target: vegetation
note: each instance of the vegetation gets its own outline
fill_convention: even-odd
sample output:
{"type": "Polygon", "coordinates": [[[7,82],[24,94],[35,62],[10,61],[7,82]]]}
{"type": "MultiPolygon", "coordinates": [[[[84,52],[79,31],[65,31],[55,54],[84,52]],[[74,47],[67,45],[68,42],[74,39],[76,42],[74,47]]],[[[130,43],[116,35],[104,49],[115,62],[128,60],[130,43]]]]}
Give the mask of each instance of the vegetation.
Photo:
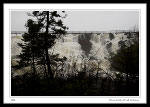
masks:
{"type": "MultiPolygon", "coordinates": [[[[117,87],[118,85],[121,89],[123,88],[121,88],[123,84],[122,83],[124,82],[126,89],[126,95],[130,95],[132,92],[132,94],[134,93],[135,95],[138,94],[139,90],[139,48],[138,35],[134,36],[136,38],[132,39],[131,39],[132,37],[130,37],[130,43],[128,45],[130,46],[126,46],[125,42],[120,45],[122,45],[121,48],[116,55],[113,55],[111,59],[111,64],[112,68],[120,72],[121,75],[122,73],[122,76],[120,76],[118,82],[117,87]],[[124,75],[125,77],[123,77],[123,74],[126,74],[124,75]],[[124,78],[125,78],[125,80],[123,79],[124,78]],[[131,42],[132,40],[132,44],[131,42]]],[[[131,36],[131,33],[129,33],[130,35],[131,36]]]]}

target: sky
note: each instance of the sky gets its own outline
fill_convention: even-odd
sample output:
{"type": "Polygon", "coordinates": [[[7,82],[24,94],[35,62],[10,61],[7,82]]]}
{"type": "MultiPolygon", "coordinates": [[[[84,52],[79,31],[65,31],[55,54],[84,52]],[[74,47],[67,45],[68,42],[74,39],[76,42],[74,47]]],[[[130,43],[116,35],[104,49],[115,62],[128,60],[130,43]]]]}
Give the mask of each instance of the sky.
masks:
{"type": "MultiPolygon", "coordinates": [[[[68,31],[101,31],[118,30],[128,30],[135,26],[139,27],[139,12],[137,11],[66,11],[67,16],[63,21],[65,26],[69,27],[68,31]]],[[[25,24],[26,23],[28,19],[32,19],[32,17],[27,15],[27,11],[11,11],[11,31],[26,31],[25,24]]]]}

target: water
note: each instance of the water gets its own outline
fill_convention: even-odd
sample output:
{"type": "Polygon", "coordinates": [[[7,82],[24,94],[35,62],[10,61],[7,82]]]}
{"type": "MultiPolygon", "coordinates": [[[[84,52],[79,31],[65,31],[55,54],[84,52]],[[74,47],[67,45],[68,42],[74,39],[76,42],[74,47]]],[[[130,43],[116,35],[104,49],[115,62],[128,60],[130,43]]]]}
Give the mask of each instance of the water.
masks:
{"type": "MultiPolygon", "coordinates": [[[[118,42],[123,41],[128,41],[127,35],[124,33],[100,33],[98,34],[87,33],[83,34],[67,34],[62,38],[56,41],[56,42],[55,46],[51,49],[49,49],[49,53],[52,54],[59,54],[59,57],[62,58],[65,56],[67,59],[67,60],[64,65],[64,72],[66,73],[70,73],[73,71],[74,65],[78,71],[81,71],[87,64],[87,69],[90,70],[91,66],[95,67],[99,67],[106,71],[109,71],[110,66],[109,57],[110,59],[110,54],[112,53],[116,54],[120,47],[119,48],[118,42]],[[98,65],[99,64],[101,65],[98,65]]],[[[17,42],[21,42],[21,39],[19,38],[12,38],[11,43],[11,49],[12,55],[19,55],[20,51],[21,53],[21,48],[17,46],[17,42]]]]}
{"type": "Polygon", "coordinates": [[[60,58],[64,56],[67,57],[67,63],[70,63],[70,66],[73,66],[75,62],[77,66],[78,71],[79,69],[80,71],[83,67],[83,66],[88,59],[97,65],[98,62],[101,62],[101,68],[105,70],[109,70],[110,66],[109,58],[111,53],[117,53],[117,51],[119,48],[118,42],[127,40],[127,35],[124,35],[124,33],[117,33],[119,34],[112,33],[114,34],[105,33],[95,34],[88,33],[84,34],[69,34],[65,35],[62,39],[58,40],[55,46],[49,51],[52,52],[52,50],[54,54],[58,53],[60,58]]]}

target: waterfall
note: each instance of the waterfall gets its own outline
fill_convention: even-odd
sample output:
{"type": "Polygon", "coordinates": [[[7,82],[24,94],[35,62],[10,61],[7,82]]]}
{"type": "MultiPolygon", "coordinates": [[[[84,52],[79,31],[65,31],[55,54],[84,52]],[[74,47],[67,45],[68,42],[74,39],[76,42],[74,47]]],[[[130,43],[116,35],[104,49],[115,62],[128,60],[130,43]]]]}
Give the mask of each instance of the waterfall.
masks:
{"type": "MultiPolygon", "coordinates": [[[[77,70],[80,71],[81,71],[84,66],[84,60],[82,59],[89,58],[91,59],[90,62],[95,63],[95,67],[98,62],[102,62],[101,63],[100,67],[105,70],[108,70],[110,66],[109,58],[111,53],[112,53],[116,54],[118,49],[120,48],[119,45],[120,42],[124,42],[129,46],[132,41],[129,41],[128,36],[130,36],[125,33],[104,33],[96,34],[86,33],[84,34],[68,34],[64,35],[61,39],[57,40],[56,39],[56,43],[52,49],[49,49],[49,53],[52,54],[59,54],[59,57],[62,58],[65,56],[67,59],[65,68],[68,69],[68,73],[70,71],[71,73],[71,69],[68,67],[71,66],[72,66],[76,63],[77,70]],[[69,64],[69,66],[67,65],[69,64]]],[[[12,43],[11,49],[12,55],[19,55],[21,51],[19,47],[17,47],[17,43],[21,42],[21,40],[20,38],[12,37],[11,45],[12,43]],[[18,51],[16,51],[17,49],[15,48],[18,48],[18,51]]]]}
{"type": "Polygon", "coordinates": [[[64,56],[68,58],[66,59],[74,58],[72,57],[77,58],[77,56],[81,55],[82,53],[81,47],[79,43],[78,42],[79,35],[67,34],[69,35],[66,35],[62,38],[56,42],[55,47],[54,45],[53,49],[50,49],[51,53],[53,50],[54,54],[58,53],[59,55],[59,57],[63,57],[64,56]]]}

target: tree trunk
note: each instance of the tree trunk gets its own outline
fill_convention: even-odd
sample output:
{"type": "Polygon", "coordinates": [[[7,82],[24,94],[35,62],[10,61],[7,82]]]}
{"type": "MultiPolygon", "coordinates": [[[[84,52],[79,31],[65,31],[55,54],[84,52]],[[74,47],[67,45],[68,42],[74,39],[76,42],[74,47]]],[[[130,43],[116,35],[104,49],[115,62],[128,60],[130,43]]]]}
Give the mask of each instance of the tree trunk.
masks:
{"type": "Polygon", "coordinates": [[[44,69],[45,79],[49,78],[47,76],[46,66],[45,59],[44,57],[44,59],[44,69]]]}
{"type": "Polygon", "coordinates": [[[47,37],[48,33],[49,21],[49,11],[47,11],[47,20],[46,31],[45,40],[45,44],[46,58],[47,65],[49,76],[50,74],[50,79],[53,79],[53,76],[52,71],[50,65],[50,61],[48,53],[48,44],[47,37]]]}
{"type": "Polygon", "coordinates": [[[32,67],[33,65],[33,70],[34,72],[33,73],[34,79],[35,81],[36,73],[35,64],[34,59],[35,61],[35,54],[33,49],[32,53],[33,51],[33,62],[32,67]]]}

